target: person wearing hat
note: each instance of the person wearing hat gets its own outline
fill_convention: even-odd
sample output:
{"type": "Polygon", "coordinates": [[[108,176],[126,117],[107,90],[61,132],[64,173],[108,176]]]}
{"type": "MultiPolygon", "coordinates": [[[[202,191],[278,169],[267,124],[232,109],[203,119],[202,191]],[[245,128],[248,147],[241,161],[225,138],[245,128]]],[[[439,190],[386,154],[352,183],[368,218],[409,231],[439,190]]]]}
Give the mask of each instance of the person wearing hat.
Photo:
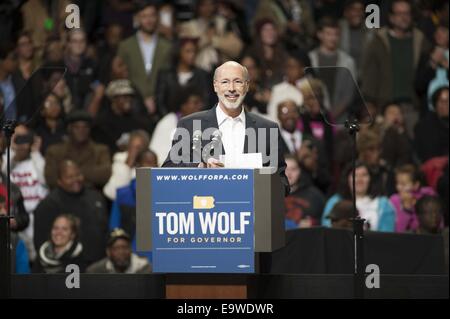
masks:
{"type": "Polygon", "coordinates": [[[91,265],[87,269],[86,273],[115,273],[140,274],[151,273],[151,266],[146,258],[140,257],[133,253],[132,254],[131,238],[123,229],[115,228],[110,234],[107,244],[107,248],[106,251],[107,257],[91,265]]]}
{"type": "Polygon", "coordinates": [[[101,114],[98,115],[96,120],[93,125],[92,134],[93,139],[97,142],[107,145],[112,155],[118,151],[117,140],[125,133],[130,133],[131,131],[140,129],[148,131],[150,134],[151,123],[144,117],[135,110],[135,101],[134,97],[136,93],[132,86],[131,82],[127,79],[118,79],[110,82],[106,89],[106,95],[110,103],[101,114]]]}
{"type": "Polygon", "coordinates": [[[91,127],[93,119],[90,114],[82,110],[75,110],[68,114],[66,120],[68,136],[67,141],[52,145],[47,149],[45,157],[45,178],[48,186],[52,188],[56,187],[57,183],[57,167],[63,160],[68,159],[78,164],[85,178],[86,185],[101,188],[108,180],[111,173],[111,162],[109,150],[106,145],[96,143],[91,140],[91,127]]]}

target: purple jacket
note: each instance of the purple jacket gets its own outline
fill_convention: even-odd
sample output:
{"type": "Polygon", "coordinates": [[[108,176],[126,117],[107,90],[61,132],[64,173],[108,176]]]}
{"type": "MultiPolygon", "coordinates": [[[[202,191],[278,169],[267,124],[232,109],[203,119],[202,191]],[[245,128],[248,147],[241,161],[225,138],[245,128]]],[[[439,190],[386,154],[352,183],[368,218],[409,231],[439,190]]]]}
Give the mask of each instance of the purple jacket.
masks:
{"type": "MultiPolygon", "coordinates": [[[[405,210],[402,205],[400,197],[398,192],[390,197],[391,203],[394,207],[396,215],[395,232],[402,232],[413,231],[417,229],[419,224],[417,217],[415,213],[415,207],[410,210],[405,210]]],[[[426,195],[436,195],[435,191],[429,187],[421,187],[418,191],[414,193],[414,196],[417,200],[426,195]]]]}

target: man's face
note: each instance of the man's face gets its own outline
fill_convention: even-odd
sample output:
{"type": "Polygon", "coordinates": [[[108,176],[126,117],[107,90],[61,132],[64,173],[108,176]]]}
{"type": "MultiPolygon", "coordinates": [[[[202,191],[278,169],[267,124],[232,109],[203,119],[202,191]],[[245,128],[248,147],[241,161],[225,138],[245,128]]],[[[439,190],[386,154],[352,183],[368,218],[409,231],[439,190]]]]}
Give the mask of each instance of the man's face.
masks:
{"type": "Polygon", "coordinates": [[[90,126],[87,122],[83,121],[77,121],[70,124],[68,130],[70,138],[73,142],[77,144],[81,144],[86,142],[89,140],[90,136],[90,126]]]}
{"type": "Polygon", "coordinates": [[[404,32],[408,31],[410,29],[412,21],[411,10],[411,8],[409,4],[405,1],[403,2],[399,2],[394,4],[393,7],[393,11],[391,15],[390,13],[389,19],[394,29],[398,29],[404,32]]]}
{"type": "Polygon", "coordinates": [[[327,50],[332,51],[336,50],[338,47],[339,42],[340,32],[339,28],[328,27],[324,27],[322,30],[318,32],[318,37],[322,46],[326,48],[327,50]]]}
{"type": "Polygon", "coordinates": [[[282,128],[287,131],[291,133],[295,131],[299,117],[299,115],[298,110],[296,105],[293,101],[289,100],[279,104],[278,109],[278,117],[281,123],[282,128]]]}
{"type": "Polygon", "coordinates": [[[299,63],[300,62],[295,59],[290,57],[286,60],[285,69],[285,74],[289,83],[294,83],[298,80],[304,76],[303,65],[299,63]]]}
{"type": "Polygon", "coordinates": [[[288,179],[289,184],[291,187],[297,184],[300,178],[301,171],[297,161],[291,158],[286,160],[286,164],[287,166],[285,172],[286,176],[288,179]]]}
{"type": "Polygon", "coordinates": [[[201,97],[197,95],[191,95],[188,99],[181,107],[182,115],[186,116],[193,113],[201,111],[203,107],[203,103],[201,97]]]}
{"type": "Polygon", "coordinates": [[[127,114],[131,111],[132,105],[132,96],[130,95],[118,95],[113,97],[113,108],[117,110],[119,114],[127,114]]]}
{"type": "Polygon", "coordinates": [[[107,249],[107,254],[109,258],[113,264],[116,270],[120,272],[124,272],[129,266],[131,261],[131,253],[132,253],[130,244],[127,240],[119,238],[107,249]]]}
{"type": "Polygon", "coordinates": [[[75,56],[79,56],[85,53],[87,46],[86,38],[83,32],[74,32],[70,37],[68,44],[69,51],[71,55],[75,56]]]}
{"type": "Polygon", "coordinates": [[[419,222],[422,227],[426,230],[431,233],[438,233],[441,222],[442,216],[441,207],[440,205],[436,203],[431,202],[425,205],[425,212],[421,215],[419,217],[419,222]]]}
{"type": "Polygon", "coordinates": [[[12,147],[15,153],[15,161],[17,161],[18,162],[23,161],[29,158],[31,153],[31,144],[29,143],[25,143],[23,144],[16,144],[12,145],[12,147]]]}
{"type": "Polygon", "coordinates": [[[445,90],[440,93],[440,94],[436,102],[436,111],[437,115],[441,118],[447,118],[448,120],[449,114],[449,90],[445,90]]]}
{"type": "Polygon", "coordinates": [[[61,173],[61,175],[58,179],[57,183],[63,190],[69,193],[77,194],[82,190],[83,186],[84,178],[78,166],[73,164],[70,164],[65,166],[61,173]]]}
{"type": "Polygon", "coordinates": [[[17,57],[15,53],[16,52],[10,52],[6,57],[4,60],[0,60],[0,63],[5,71],[8,73],[11,73],[15,71],[17,67],[17,57]]]}
{"type": "Polygon", "coordinates": [[[34,49],[32,39],[27,36],[24,36],[20,37],[17,43],[17,50],[18,56],[19,56],[27,60],[32,58],[33,56],[34,49]]]}
{"type": "Polygon", "coordinates": [[[344,15],[351,27],[359,27],[363,23],[365,15],[364,11],[364,7],[362,3],[354,3],[346,9],[344,13],[344,15]]]}
{"type": "Polygon", "coordinates": [[[106,31],[106,41],[110,47],[118,47],[119,44],[122,39],[123,32],[123,28],[120,25],[116,24],[112,24],[106,31]]]}
{"type": "Polygon", "coordinates": [[[242,104],[245,97],[248,91],[248,82],[244,75],[244,70],[240,66],[234,65],[224,65],[218,72],[217,77],[214,81],[214,90],[217,94],[219,101],[225,108],[230,109],[235,109],[240,108],[242,104]]]}
{"type": "Polygon", "coordinates": [[[144,32],[148,34],[153,34],[156,30],[158,23],[158,13],[155,7],[148,7],[143,10],[140,11],[137,15],[137,20],[139,25],[139,29],[144,32]]]}

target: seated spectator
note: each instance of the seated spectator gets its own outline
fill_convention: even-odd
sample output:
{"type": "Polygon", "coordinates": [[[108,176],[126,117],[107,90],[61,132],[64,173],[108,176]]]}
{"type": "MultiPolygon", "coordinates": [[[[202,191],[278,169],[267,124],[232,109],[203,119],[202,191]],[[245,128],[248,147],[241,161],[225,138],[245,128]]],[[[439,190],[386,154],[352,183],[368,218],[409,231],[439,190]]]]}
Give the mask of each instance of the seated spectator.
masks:
{"type": "MultiPolygon", "coordinates": [[[[117,189],[117,190],[111,211],[109,225],[110,230],[117,228],[122,228],[129,234],[133,240],[133,251],[136,251],[135,233],[136,225],[136,180],[135,178],[127,185],[117,189]]],[[[151,151],[147,149],[138,154],[136,161],[136,167],[155,167],[155,154],[151,151]]]]}
{"type": "Polygon", "coordinates": [[[40,151],[42,155],[45,155],[47,148],[51,145],[63,142],[63,138],[65,135],[65,129],[63,117],[64,113],[62,106],[62,102],[58,96],[53,93],[50,93],[43,102],[43,106],[41,110],[40,117],[37,124],[35,131],[40,138],[42,142],[41,143],[40,151]]]}
{"type": "Polygon", "coordinates": [[[85,267],[82,256],[83,250],[83,245],[78,241],[79,233],[80,221],[72,215],[66,214],[57,216],[53,223],[50,234],[50,239],[42,244],[38,251],[37,259],[32,272],[39,273],[45,273],[49,274],[56,273],[66,273],[66,265],[73,264],[80,266],[80,271],[83,272],[85,267]]]}
{"type": "Polygon", "coordinates": [[[179,119],[204,109],[205,104],[202,95],[197,88],[187,87],[178,92],[177,101],[177,111],[165,115],[157,124],[152,136],[150,144],[150,149],[156,152],[158,160],[158,165],[161,166],[166,158],[170,150],[172,141],[179,119]]]}
{"type": "Polygon", "coordinates": [[[286,218],[295,222],[296,226],[300,228],[315,226],[320,224],[322,214],[325,203],[325,198],[321,192],[314,186],[308,176],[304,175],[296,157],[293,155],[287,155],[285,158],[287,166],[286,169],[286,175],[288,179],[291,192],[285,199],[286,213],[286,218]]]}
{"type": "Polygon", "coordinates": [[[429,187],[421,187],[421,175],[417,168],[411,164],[407,164],[398,168],[395,171],[397,193],[391,196],[390,199],[391,203],[395,209],[396,215],[396,221],[395,232],[402,232],[415,231],[418,227],[418,222],[415,210],[415,204],[420,198],[426,195],[435,195],[435,192],[429,187]]]}
{"type": "Polygon", "coordinates": [[[245,54],[240,60],[240,64],[246,67],[248,71],[249,81],[249,88],[244,100],[244,104],[250,111],[265,114],[267,113],[267,105],[270,100],[271,92],[270,88],[263,87],[261,69],[261,65],[257,58],[249,54],[245,54]]]}
{"type": "Polygon", "coordinates": [[[401,165],[412,163],[412,159],[413,151],[411,143],[406,133],[406,130],[404,126],[404,121],[400,106],[394,103],[389,103],[384,110],[384,118],[381,131],[382,137],[380,157],[384,159],[389,167],[395,168],[401,165]]]}
{"type": "Polygon", "coordinates": [[[372,182],[376,190],[380,191],[380,195],[391,196],[395,191],[395,175],[392,168],[388,166],[385,160],[381,156],[381,141],[377,133],[371,130],[367,130],[360,133],[357,142],[357,148],[359,155],[359,160],[365,164],[366,164],[370,171],[372,182]]]}
{"type": "MultiPolygon", "coordinates": [[[[367,165],[360,162],[356,164],[355,192],[356,196],[356,206],[360,214],[361,218],[365,219],[368,230],[378,231],[393,232],[395,228],[395,212],[387,197],[377,195],[378,193],[374,190],[374,186],[371,182],[371,176],[367,165]]],[[[327,218],[335,204],[342,200],[352,200],[352,167],[350,164],[342,174],[340,186],[337,194],[334,195],[327,201],[322,218],[322,225],[326,226],[330,226],[330,220],[327,218]]]]}
{"type": "Polygon", "coordinates": [[[304,75],[304,68],[309,66],[309,58],[303,53],[299,52],[288,56],[284,63],[284,78],[283,82],[274,85],[271,91],[271,98],[267,108],[267,114],[271,120],[276,121],[277,119],[277,107],[280,102],[290,98],[299,106],[303,105],[303,96],[299,88],[300,84],[306,81],[304,75]]]}
{"type": "Polygon", "coordinates": [[[438,197],[432,196],[425,196],[420,199],[416,202],[415,208],[418,219],[418,227],[415,231],[416,234],[440,234],[442,230],[442,219],[443,214],[441,201],[438,197]]]}
{"type": "Polygon", "coordinates": [[[294,101],[288,99],[288,100],[283,101],[278,104],[278,120],[280,124],[280,131],[282,139],[282,143],[279,147],[283,150],[283,154],[296,154],[300,148],[302,141],[302,132],[298,128],[299,121],[300,117],[299,112],[299,108],[294,101]]]}
{"type": "Polygon", "coordinates": [[[177,112],[180,105],[177,100],[179,95],[183,89],[189,88],[194,88],[198,91],[200,91],[201,97],[209,109],[214,105],[217,99],[213,99],[213,94],[210,76],[207,72],[195,66],[195,60],[198,50],[198,42],[196,39],[186,38],[184,39],[179,39],[179,43],[173,47],[172,58],[172,67],[160,71],[158,77],[156,89],[156,104],[162,115],[164,115],[170,112],[177,112]]]}
{"type": "Polygon", "coordinates": [[[132,106],[133,96],[135,92],[131,85],[130,81],[124,79],[110,82],[106,90],[106,95],[111,101],[111,103],[103,113],[99,114],[94,123],[92,130],[93,139],[97,142],[108,146],[111,154],[114,154],[117,150],[116,142],[122,134],[132,132],[130,131],[140,129],[147,130],[151,127],[151,123],[137,113],[133,111],[132,106]]]}
{"type": "Polygon", "coordinates": [[[348,200],[341,200],[334,205],[330,213],[327,217],[331,222],[331,228],[340,229],[353,230],[353,223],[351,219],[355,217],[354,214],[354,210],[352,201],[348,200]]]}
{"type": "Polygon", "coordinates": [[[449,151],[448,144],[449,146],[449,86],[439,88],[433,95],[432,102],[435,111],[429,113],[424,117],[420,119],[415,128],[415,138],[414,143],[415,149],[420,160],[424,162],[434,157],[448,155],[449,151]]]}
{"type": "MultiPolygon", "coordinates": [[[[115,153],[113,159],[112,172],[111,176],[103,189],[104,195],[111,200],[115,199],[117,189],[127,185],[134,178],[136,173],[135,170],[137,159],[137,157],[143,150],[148,149],[149,141],[148,133],[142,130],[132,131],[130,135],[128,144],[127,151],[115,153]]],[[[155,155],[154,162],[154,166],[157,166],[157,160],[155,155]]]]}
{"type": "MultiPolygon", "coordinates": [[[[11,181],[17,185],[23,195],[24,203],[25,208],[29,215],[30,221],[29,226],[20,234],[27,247],[31,262],[35,259],[36,253],[33,244],[33,228],[34,212],[39,202],[47,196],[48,192],[44,177],[44,169],[45,163],[44,159],[39,151],[39,140],[30,129],[23,125],[18,125],[15,130],[12,141],[11,154],[11,181]]],[[[3,159],[3,164],[2,171],[6,174],[6,153],[3,159]]]]}
{"type": "Polygon", "coordinates": [[[140,257],[133,253],[131,247],[131,238],[124,230],[116,228],[112,231],[109,238],[106,251],[107,257],[91,265],[87,269],[87,273],[114,273],[137,274],[151,273],[151,266],[146,258],[140,257]]]}
{"type": "Polygon", "coordinates": [[[41,247],[43,243],[47,241],[51,230],[53,221],[63,212],[72,215],[80,220],[79,240],[83,247],[84,257],[87,265],[104,257],[104,249],[107,236],[107,210],[103,196],[94,189],[86,188],[83,183],[84,177],[80,168],[76,163],[70,160],[62,160],[56,169],[57,177],[57,187],[51,191],[49,195],[39,204],[35,211],[34,236],[34,244],[36,248],[41,247]]]}
{"type": "Polygon", "coordinates": [[[91,186],[102,187],[109,179],[111,172],[111,162],[109,152],[106,145],[98,144],[93,142],[90,137],[92,118],[87,112],[79,110],[75,110],[68,115],[66,120],[68,136],[68,140],[64,142],[52,145],[47,150],[45,160],[45,178],[48,186],[52,188],[57,187],[57,166],[64,160],[68,159],[76,163],[81,170],[87,186],[91,186]]]}

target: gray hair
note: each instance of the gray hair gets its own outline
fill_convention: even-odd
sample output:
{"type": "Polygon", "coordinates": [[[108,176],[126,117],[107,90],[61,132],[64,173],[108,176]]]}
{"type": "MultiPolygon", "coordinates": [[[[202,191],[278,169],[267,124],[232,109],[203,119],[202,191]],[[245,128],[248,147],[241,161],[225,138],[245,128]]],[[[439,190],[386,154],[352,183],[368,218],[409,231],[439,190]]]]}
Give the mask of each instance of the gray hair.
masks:
{"type": "Polygon", "coordinates": [[[213,79],[215,82],[217,78],[217,76],[221,68],[227,65],[229,65],[238,66],[242,68],[243,72],[244,79],[245,81],[249,81],[249,76],[248,69],[244,66],[235,61],[227,61],[215,69],[213,79]]]}

